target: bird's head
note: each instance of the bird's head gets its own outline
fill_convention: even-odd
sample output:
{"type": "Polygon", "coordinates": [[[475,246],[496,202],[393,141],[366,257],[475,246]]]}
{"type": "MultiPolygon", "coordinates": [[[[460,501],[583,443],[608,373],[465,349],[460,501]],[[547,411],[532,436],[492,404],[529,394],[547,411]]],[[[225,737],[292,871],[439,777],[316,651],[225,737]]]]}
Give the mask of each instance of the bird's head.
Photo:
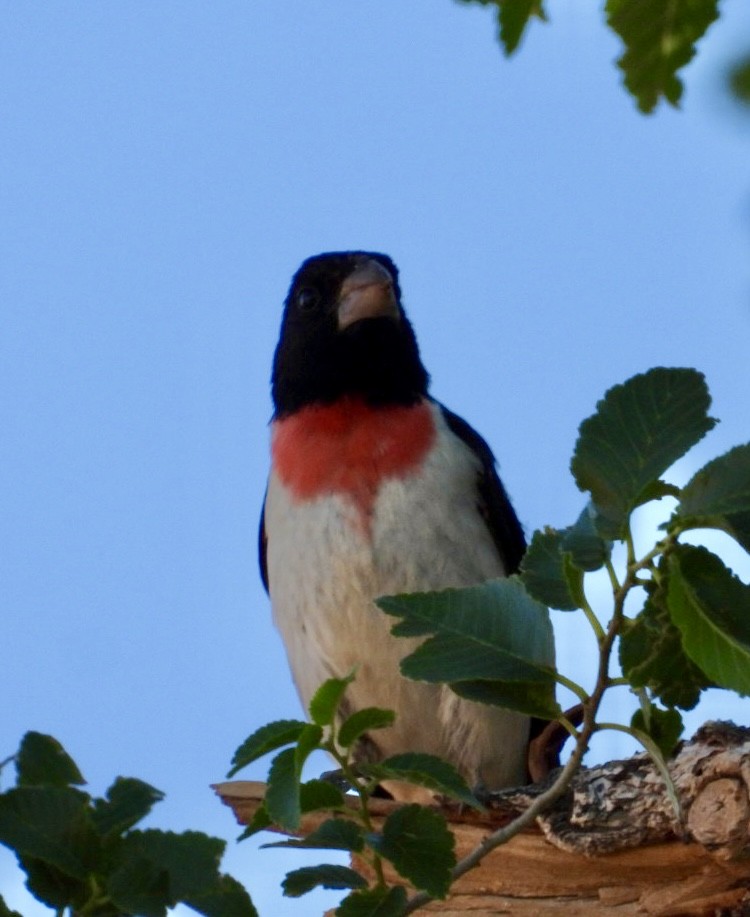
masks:
{"type": "Polygon", "coordinates": [[[402,306],[397,268],[390,258],[380,253],[354,251],[322,254],[306,259],[294,276],[285,303],[280,336],[273,363],[272,390],[276,418],[315,403],[331,403],[344,396],[358,396],[371,405],[413,404],[427,393],[428,376],[421,362],[414,333],[402,306]]]}

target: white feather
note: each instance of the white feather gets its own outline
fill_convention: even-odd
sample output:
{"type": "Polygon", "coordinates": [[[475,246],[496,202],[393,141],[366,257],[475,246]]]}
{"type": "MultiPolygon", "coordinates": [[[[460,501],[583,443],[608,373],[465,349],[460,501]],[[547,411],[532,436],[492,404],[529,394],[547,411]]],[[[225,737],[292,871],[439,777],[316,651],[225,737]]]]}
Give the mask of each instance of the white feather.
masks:
{"type": "Polygon", "coordinates": [[[296,686],[305,708],[317,687],[328,677],[344,675],[356,666],[358,676],[346,693],[351,710],[373,705],[395,710],[397,717],[394,727],[371,734],[382,757],[406,751],[429,752],[451,761],[471,784],[494,788],[524,782],[529,719],[508,711],[463,700],[446,687],[406,680],[399,672],[399,661],[422,641],[391,637],[392,619],[374,606],[372,599],[384,595],[470,585],[505,574],[494,543],[474,503],[479,461],[470,448],[449,430],[437,405],[433,407],[437,438],[417,473],[382,483],[374,503],[369,536],[356,507],[343,496],[331,493],[309,501],[295,501],[273,472],[270,479],[265,509],[268,574],[274,619],[282,635],[296,686]]]}

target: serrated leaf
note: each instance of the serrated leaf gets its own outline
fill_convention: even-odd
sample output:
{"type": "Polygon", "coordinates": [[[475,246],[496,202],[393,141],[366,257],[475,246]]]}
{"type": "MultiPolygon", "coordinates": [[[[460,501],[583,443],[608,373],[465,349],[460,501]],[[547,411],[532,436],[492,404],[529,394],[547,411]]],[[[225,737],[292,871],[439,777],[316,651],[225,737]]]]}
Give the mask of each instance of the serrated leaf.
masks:
{"type": "Polygon", "coordinates": [[[476,587],[380,598],[377,603],[386,613],[405,618],[391,630],[394,634],[412,636],[436,633],[401,662],[401,670],[408,677],[439,683],[448,682],[455,692],[465,696],[464,687],[479,680],[491,682],[494,690],[485,693],[495,699],[489,702],[519,710],[518,701],[523,703],[523,712],[528,712],[529,701],[533,701],[533,715],[555,718],[560,712],[554,699],[555,681],[553,670],[554,642],[547,608],[527,594],[519,577],[489,581],[476,587]],[[516,683],[508,692],[503,689],[511,683],[516,683]]]}
{"type": "Polygon", "coordinates": [[[644,492],[679,458],[714,426],[715,421],[707,415],[710,398],[703,374],[692,369],[655,368],[611,388],[597,405],[597,412],[581,424],[571,467],[579,489],[590,492],[597,512],[596,529],[606,539],[623,539],[629,515],[639,503],[644,492]]]}
{"type": "Polygon", "coordinates": [[[368,837],[371,846],[382,856],[390,861],[401,876],[408,880],[416,887],[424,890],[433,897],[442,899],[446,896],[451,883],[451,869],[456,863],[454,837],[448,828],[444,817],[439,812],[414,804],[401,807],[389,815],[384,824],[381,835],[368,837]]]}
{"type": "Polygon", "coordinates": [[[67,753],[59,741],[51,736],[29,730],[24,736],[16,758],[17,780],[18,786],[44,785],[61,787],[71,785],[82,785],[86,782],[74,761],[67,753]]]}
{"type": "Polygon", "coordinates": [[[745,695],[750,694],[750,589],[726,567],[718,557],[706,549],[680,544],[670,557],[670,573],[668,599],[671,617],[681,633],[686,653],[717,685],[745,695]]]}
{"type": "Polygon", "coordinates": [[[634,714],[631,720],[631,727],[650,736],[667,760],[673,753],[682,733],[683,727],[682,718],[678,711],[672,708],[667,710],[652,706],[648,716],[648,720],[642,709],[638,709],[634,714]]]}
{"type": "Polygon", "coordinates": [[[510,577],[488,581],[478,586],[427,593],[385,597],[377,600],[377,604],[387,613],[405,619],[391,629],[395,635],[421,635],[435,633],[469,639],[475,643],[478,651],[487,646],[491,652],[498,650],[534,666],[550,666],[554,658],[554,642],[547,608],[529,596],[518,577],[510,577]]]}
{"type": "Polygon", "coordinates": [[[229,875],[220,875],[215,885],[198,894],[192,895],[185,898],[185,904],[193,910],[208,917],[259,917],[247,890],[239,882],[229,875]]]}
{"type": "Polygon", "coordinates": [[[505,51],[506,55],[511,55],[517,48],[532,17],[536,17],[542,20],[546,19],[541,0],[503,0],[499,4],[499,10],[498,14],[500,29],[500,39],[505,51]]]}
{"type": "Polygon", "coordinates": [[[735,538],[746,550],[750,552],[750,443],[735,447],[727,453],[711,461],[696,473],[680,493],[680,502],[668,528],[719,528],[735,538]]]}
{"type": "Polygon", "coordinates": [[[351,747],[362,735],[370,730],[386,728],[392,725],[395,719],[395,713],[391,710],[370,707],[355,712],[341,725],[337,735],[337,744],[344,748],[351,747]]]}
{"type": "Polygon", "coordinates": [[[627,49],[617,63],[623,72],[626,87],[636,99],[640,110],[645,113],[652,112],[661,96],[673,105],[677,106],[684,88],[676,73],[695,56],[695,44],[719,15],[718,0],[671,0],[667,2],[654,2],[650,0],[607,0],[605,8],[609,25],[620,35],[627,49]]]}
{"type": "Polygon", "coordinates": [[[422,786],[476,808],[482,808],[463,778],[450,764],[435,756],[422,753],[405,753],[389,757],[380,763],[364,764],[360,765],[362,772],[379,780],[387,779],[404,781],[422,786]]]}
{"type": "Polygon", "coordinates": [[[132,853],[127,849],[120,853],[120,861],[116,863],[107,881],[107,895],[122,914],[136,914],[140,917],[166,917],[167,909],[177,904],[178,900],[171,892],[168,871],[148,858],[132,853]]]}
{"type": "Polygon", "coordinates": [[[305,722],[296,720],[281,720],[262,726],[242,743],[235,753],[232,760],[232,767],[226,776],[230,778],[246,765],[268,753],[286,745],[296,742],[304,729],[309,725],[305,722]]]}
{"type": "Polygon", "coordinates": [[[337,849],[355,852],[361,851],[364,845],[362,829],[354,822],[347,818],[333,818],[325,821],[318,828],[302,839],[290,839],[285,841],[266,844],[262,847],[279,847],[325,849],[337,849]]]}
{"type": "Polygon", "coordinates": [[[556,701],[553,686],[548,683],[534,682],[470,681],[451,682],[451,689],[461,697],[476,702],[505,708],[515,712],[545,720],[556,720],[561,716],[562,710],[556,701]]]}
{"type": "Polygon", "coordinates": [[[131,831],[123,839],[117,849],[119,865],[111,874],[107,888],[109,894],[115,904],[127,913],[160,915],[164,906],[172,907],[192,896],[200,896],[216,889],[220,882],[219,865],[225,846],[225,841],[194,831],[187,831],[179,834],[151,829],[143,831],[131,831]]]}
{"type": "Polygon", "coordinates": [[[298,828],[301,816],[300,795],[300,777],[296,762],[296,748],[289,748],[279,753],[273,760],[268,776],[268,785],[265,797],[265,805],[272,822],[284,830],[293,831],[298,828]]]}
{"type": "Polygon", "coordinates": [[[478,2],[486,6],[493,6],[497,8],[500,42],[506,56],[510,56],[517,48],[532,17],[536,17],[543,21],[547,19],[544,9],[542,0],[463,0],[463,2],[478,2]]]}
{"type": "MultiPolygon", "coordinates": [[[[301,784],[299,788],[299,798],[301,814],[322,810],[339,810],[345,808],[345,799],[341,790],[329,782],[324,780],[314,779],[301,784]]],[[[238,838],[238,842],[244,840],[273,825],[273,821],[268,812],[264,801],[256,810],[250,822],[238,838]]]]}
{"type": "Polygon", "coordinates": [[[354,679],[353,673],[343,678],[332,678],[325,681],[316,691],[309,704],[309,711],[312,721],[320,726],[324,726],[332,724],[339,706],[344,696],[347,687],[354,679]]]}
{"type": "Polygon", "coordinates": [[[0,842],[11,848],[20,855],[43,861],[75,879],[84,880],[96,863],[100,844],[87,810],[89,795],[70,787],[44,786],[21,786],[0,794],[0,842]]]}
{"type": "Polygon", "coordinates": [[[245,840],[259,832],[272,826],[273,822],[269,815],[264,803],[261,803],[255,811],[250,821],[237,839],[238,842],[245,840]]]}
{"type": "Polygon", "coordinates": [[[300,733],[295,751],[295,759],[298,774],[301,774],[304,763],[312,752],[318,749],[323,735],[323,731],[321,727],[315,724],[308,724],[304,730],[300,733]]]}
{"type": "MultiPolygon", "coordinates": [[[[647,688],[667,706],[674,706],[689,710],[697,704],[701,691],[712,684],[700,669],[685,653],[680,632],[673,623],[666,605],[666,593],[660,590],[647,600],[640,614],[624,629],[619,642],[619,660],[623,673],[633,687],[647,688]]],[[[669,577],[666,566],[661,564],[661,575],[663,580],[669,577]]]]}
{"type": "Polygon", "coordinates": [[[383,888],[363,889],[352,893],[343,900],[335,912],[336,917],[400,917],[407,902],[407,892],[403,886],[395,886],[390,888],[383,888]]]}
{"type": "Polygon", "coordinates": [[[119,834],[130,828],[147,815],[155,803],[164,799],[164,794],[148,784],[135,778],[126,778],[118,777],[106,793],[106,799],[95,799],[93,803],[92,818],[100,835],[119,834]]]}
{"type": "Polygon", "coordinates": [[[579,607],[572,594],[565,570],[563,547],[565,533],[551,528],[535,532],[521,563],[521,579],[528,593],[534,598],[546,605],[561,610],[574,610],[579,607]]]}
{"type": "Polygon", "coordinates": [[[345,803],[342,791],[336,786],[325,780],[313,779],[301,784],[300,789],[300,805],[302,814],[323,809],[334,809],[343,807],[345,803]]]}
{"type": "Polygon", "coordinates": [[[75,907],[84,904],[90,896],[90,885],[86,879],[75,879],[45,861],[29,857],[18,855],[18,861],[20,866],[26,874],[26,886],[31,894],[51,907],[62,910],[69,906],[75,907]]]}
{"type": "Polygon", "coordinates": [[[332,864],[324,864],[313,867],[304,867],[292,871],[288,873],[282,883],[283,894],[289,897],[299,897],[318,887],[333,889],[357,889],[366,886],[366,881],[359,873],[348,867],[332,864]]]}
{"type": "MultiPolygon", "coordinates": [[[[593,572],[602,568],[609,557],[611,549],[611,544],[603,539],[597,532],[594,523],[593,506],[587,505],[580,514],[575,524],[569,528],[563,533],[562,550],[570,555],[572,563],[579,569],[585,572],[593,572]]],[[[573,592],[575,602],[577,593],[573,592]]],[[[581,606],[576,604],[576,608],[581,606]]]]}

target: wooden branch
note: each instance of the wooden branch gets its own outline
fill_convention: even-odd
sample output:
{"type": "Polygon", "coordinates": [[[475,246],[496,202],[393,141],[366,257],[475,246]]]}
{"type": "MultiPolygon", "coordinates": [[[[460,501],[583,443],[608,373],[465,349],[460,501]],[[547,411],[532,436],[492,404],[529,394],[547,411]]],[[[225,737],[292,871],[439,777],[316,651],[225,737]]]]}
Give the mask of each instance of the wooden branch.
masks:
{"type": "MultiPolygon", "coordinates": [[[[708,723],[681,747],[669,765],[685,815],[683,826],[678,823],[659,774],[645,755],[582,770],[565,798],[538,822],[538,830],[524,832],[490,854],[481,865],[454,884],[448,902],[432,902],[424,911],[451,917],[468,914],[537,917],[564,913],[568,917],[657,915],[661,917],[748,917],[750,907],[750,731],[725,723],[708,723]]],[[[458,857],[464,856],[489,832],[525,809],[544,787],[536,785],[494,794],[486,814],[442,806],[455,837],[458,857]]],[[[242,824],[247,823],[263,800],[265,784],[239,781],[216,785],[217,792],[242,824]]],[[[400,805],[391,800],[372,800],[371,813],[380,821],[400,805]]],[[[299,834],[307,834],[329,816],[313,812],[305,818],[299,834]]],[[[353,865],[367,874],[367,867],[355,858],[353,865]]]]}

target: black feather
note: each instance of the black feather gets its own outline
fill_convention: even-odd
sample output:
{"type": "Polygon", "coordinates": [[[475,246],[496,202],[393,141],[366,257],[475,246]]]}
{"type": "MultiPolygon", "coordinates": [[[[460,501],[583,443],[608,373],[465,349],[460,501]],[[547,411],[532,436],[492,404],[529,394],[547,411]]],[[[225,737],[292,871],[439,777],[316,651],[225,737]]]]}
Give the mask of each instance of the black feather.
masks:
{"type": "Polygon", "coordinates": [[[477,506],[488,527],[505,567],[507,576],[517,572],[526,549],[526,543],[523,530],[497,472],[495,458],[490,448],[483,438],[464,420],[443,405],[438,403],[450,430],[466,444],[477,456],[482,464],[477,483],[477,506]]]}
{"type": "Polygon", "coordinates": [[[272,393],[276,419],[313,403],[331,403],[344,395],[360,395],[370,404],[413,404],[426,394],[429,378],[420,358],[415,335],[401,305],[397,269],[389,257],[379,253],[355,251],[326,253],[306,260],[294,276],[286,299],[279,342],[274,357],[272,377],[272,393]],[[344,281],[358,266],[370,259],[377,261],[390,273],[400,315],[398,320],[385,317],[355,323],[342,331],[338,329],[337,312],[339,292],[344,281]]]}

